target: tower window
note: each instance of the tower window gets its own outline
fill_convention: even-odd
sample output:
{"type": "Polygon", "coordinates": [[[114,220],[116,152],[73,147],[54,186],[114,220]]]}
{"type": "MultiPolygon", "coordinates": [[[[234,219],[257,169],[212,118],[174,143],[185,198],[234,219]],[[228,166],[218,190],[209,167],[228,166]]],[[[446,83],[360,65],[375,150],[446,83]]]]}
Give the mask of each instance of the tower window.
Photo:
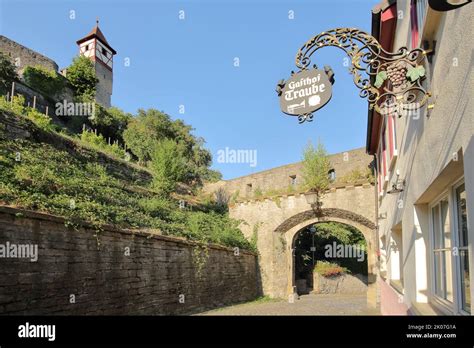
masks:
{"type": "Polygon", "coordinates": [[[291,175],[290,178],[290,185],[292,186],[296,186],[297,182],[296,177],[296,175],[291,175]]]}
{"type": "Polygon", "coordinates": [[[106,56],[107,58],[107,52],[105,48],[102,48],[102,54],[106,56]]]}
{"type": "Polygon", "coordinates": [[[335,181],[336,177],[336,174],[334,169],[332,169],[328,171],[328,177],[331,182],[335,181]]]}
{"type": "Polygon", "coordinates": [[[247,194],[251,194],[252,190],[252,184],[250,183],[246,185],[246,192],[247,194]]]}

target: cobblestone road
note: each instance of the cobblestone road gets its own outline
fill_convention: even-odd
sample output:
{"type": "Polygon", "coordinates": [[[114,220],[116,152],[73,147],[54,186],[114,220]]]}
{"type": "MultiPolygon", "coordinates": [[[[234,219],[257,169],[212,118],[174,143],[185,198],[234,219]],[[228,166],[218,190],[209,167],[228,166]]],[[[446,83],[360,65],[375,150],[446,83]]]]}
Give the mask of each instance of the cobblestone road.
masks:
{"type": "Polygon", "coordinates": [[[292,303],[284,300],[273,300],[252,302],[226,307],[198,314],[201,315],[380,315],[380,312],[376,309],[367,308],[367,300],[365,295],[329,294],[310,294],[301,296],[292,303]]]}

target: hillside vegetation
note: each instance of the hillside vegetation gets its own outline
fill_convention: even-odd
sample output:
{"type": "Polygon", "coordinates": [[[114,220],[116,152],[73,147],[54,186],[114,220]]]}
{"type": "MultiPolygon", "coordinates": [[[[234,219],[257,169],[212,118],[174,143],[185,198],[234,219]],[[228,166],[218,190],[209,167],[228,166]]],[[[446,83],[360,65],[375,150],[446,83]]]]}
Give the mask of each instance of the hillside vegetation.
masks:
{"type": "Polygon", "coordinates": [[[75,229],[83,221],[93,224],[98,232],[106,225],[132,229],[152,229],[162,234],[179,236],[204,243],[214,243],[251,250],[256,248],[244,238],[238,227],[238,222],[228,218],[226,205],[210,201],[202,202],[194,196],[204,181],[220,179],[220,173],[210,169],[212,158],[210,152],[204,148],[204,139],[194,136],[192,127],[181,120],[172,120],[166,113],[153,109],[143,110],[139,108],[137,115],[126,113],[115,107],[105,108],[96,103],[94,99],[97,79],[93,63],[84,56],[76,57],[67,69],[67,79],[41,67],[26,67],[21,81],[50,97],[59,94],[66,84],[74,91],[74,104],[87,104],[93,106],[93,115],[68,115],[59,121],[57,109],[55,122],[49,117],[28,106],[23,96],[17,95],[7,100],[6,95],[13,81],[20,80],[9,57],[0,53],[0,203],[65,216],[67,225],[75,229]],[[183,204],[183,198],[193,204],[183,204]]]}
{"type": "Polygon", "coordinates": [[[4,204],[50,213],[66,217],[68,225],[73,228],[81,221],[92,223],[99,231],[104,224],[125,228],[145,228],[154,229],[163,234],[185,237],[194,241],[218,243],[222,245],[252,250],[253,246],[246,240],[237,226],[238,222],[229,218],[224,208],[211,203],[180,209],[179,203],[174,194],[162,191],[152,171],[118,158],[111,152],[100,151],[99,146],[84,144],[81,138],[57,133],[45,117],[31,109],[1,99],[0,108],[0,201],[4,204]]]}

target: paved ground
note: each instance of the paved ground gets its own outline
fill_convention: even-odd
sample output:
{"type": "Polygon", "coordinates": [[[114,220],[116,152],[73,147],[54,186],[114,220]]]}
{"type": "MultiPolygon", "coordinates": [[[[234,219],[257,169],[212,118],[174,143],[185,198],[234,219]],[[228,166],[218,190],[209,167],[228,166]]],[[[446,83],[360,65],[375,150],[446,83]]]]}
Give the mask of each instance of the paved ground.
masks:
{"type": "Polygon", "coordinates": [[[222,308],[202,313],[198,315],[380,315],[379,310],[367,308],[367,300],[365,295],[329,294],[311,294],[300,296],[300,299],[295,299],[294,304],[284,300],[261,300],[222,308]]]}

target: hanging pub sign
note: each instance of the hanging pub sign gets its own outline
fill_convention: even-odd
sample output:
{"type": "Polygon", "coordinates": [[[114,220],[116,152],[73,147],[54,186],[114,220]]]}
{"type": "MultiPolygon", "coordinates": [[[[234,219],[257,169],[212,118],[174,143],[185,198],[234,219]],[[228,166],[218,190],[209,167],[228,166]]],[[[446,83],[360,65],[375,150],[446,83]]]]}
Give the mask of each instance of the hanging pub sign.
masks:
{"type": "MultiPolygon", "coordinates": [[[[329,66],[324,67],[324,71],[319,70],[315,64],[311,70],[311,57],[315,52],[324,47],[337,47],[346,53],[351,63],[348,70],[353,76],[354,85],[360,90],[359,96],[368,100],[369,110],[373,110],[381,115],[386,115],[394,104],[400,110],[418,110],[428,102],[432,95],[430,91],[425,90],[423,83],[425,76],[425,58],[434,54],[434,49],[426,49],[419,47],[410,50],[405,47],[401,47],[395,52],[387,52],[373,36],[356,28],[337,28],[322,32],[308,40],[298,51],[295,58],[295,64],[300,70],[287,81],[281,80],[277,85],[276,91],[280,99],[280,107],[285,114],[298,116],[299,123],[311,121],[313,117],[312,113],[321,108],[330,100],[334,74],[329,66]]],[[[432,108],[434,104],[429,104],[428,108],[432,108]]]]}
{"type": "Polygon", "coordinates": [[[310,121],[312,117],[312,113],[321,108],[328,103],[332,96],[332,72],[330,68],[326,66],[326,71],[317,69],[303,70],[292,75],[290,79],[278,82],[277,92],[280,98],[280,109],[286,114],[294,116],[298,116],[300,122],[310,121]]]}

